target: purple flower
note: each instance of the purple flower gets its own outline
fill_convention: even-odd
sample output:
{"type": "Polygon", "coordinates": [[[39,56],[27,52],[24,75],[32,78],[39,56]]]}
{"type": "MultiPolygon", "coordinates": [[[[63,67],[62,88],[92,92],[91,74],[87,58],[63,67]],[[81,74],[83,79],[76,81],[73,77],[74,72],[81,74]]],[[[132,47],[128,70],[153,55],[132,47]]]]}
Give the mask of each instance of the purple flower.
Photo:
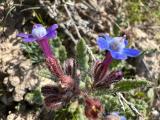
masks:
{"type": "Polygon", "coordinates": [[[121,120],[126,120],[128,119],[124,116],[120,116],[119,113],[120,112],[113,112],[110,114],[121,118],[119,119],[121,120]]]}
{"type": "Polygon", "coordinates": [[[129,57],[135,57],[139,55],[140,55],[140,51],[135,49],[126,48],[127,44],[128,46],[128,42],[125,37],[126,36],[122,37],[117,37],[113,38],[106,34],[107,35],[102,36],[104,37],[101,36],[97,38],[97,43],[100,49],[103,50],[108,50],[111,54],[111,55],[114,59],[123,60],[127,59],[129,57]]]}
{"type": "Polygon", "coordinates": [[[45,56],[48,57],[52,55],[52,52],[49,44],[48,39],[52,39],[50,38],[54,39],[57,35],[57,31],[56,30],[58,27],[58,25],[56,24],[53,25],[47,29],[43,26],[40,24],[35,24],[32,29],[32,33],[31,34],[27,34],[21,33],[16,36],[21,37],[22,37],[24,42],[32,42],[36,41],[40,46],[43,51],[45,56]]]}
{"type": "Polygon", "coordinates": [[[46,30],[47,29],[40,24],[35,24],[34,26],[33,24],[32,33],[31,34],[27,34],[21,33],[16,36],[18,36],[24,38],[23,41],[26,42],[41,41],[39,40],[54,38],[56,37],[57,33],[56,28],[57,30],[58,26],[57,24],[52,25],[51,27],[46,30]]]}

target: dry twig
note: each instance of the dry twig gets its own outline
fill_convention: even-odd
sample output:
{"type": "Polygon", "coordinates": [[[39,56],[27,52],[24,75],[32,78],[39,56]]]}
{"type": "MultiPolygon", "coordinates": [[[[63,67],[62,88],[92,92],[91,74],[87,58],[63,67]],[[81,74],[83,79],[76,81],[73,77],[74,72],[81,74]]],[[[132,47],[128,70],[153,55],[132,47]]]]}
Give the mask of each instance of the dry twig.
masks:
{"type": "Polygon", "coordinates": [[[136,114],[143,118],[143,117],[139,111],[138,112],[137,108],[135,108],[134,104],[129,102],[123,97],[122,93],[118,92],[117,94],[119,98],[125,102],[134,113],[135,114],[136,114]]]}

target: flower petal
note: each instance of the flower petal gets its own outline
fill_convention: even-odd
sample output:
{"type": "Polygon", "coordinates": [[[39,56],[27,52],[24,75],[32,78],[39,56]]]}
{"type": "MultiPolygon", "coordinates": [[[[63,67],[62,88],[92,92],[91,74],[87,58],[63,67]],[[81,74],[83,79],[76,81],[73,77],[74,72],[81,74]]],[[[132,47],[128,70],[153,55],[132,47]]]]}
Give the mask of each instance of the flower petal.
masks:
{"type": "Polygon", "coordinates": [[[119,112],[112,112],[111,115],[119,116],[119,112]]]}
{"type": "Polygon", "coordinates": [[[55,31],[58,27],[58,25],[57,24],[53,24],[52,26],[47,29],[48,34],[49,33],[55,31]]]}
{"type": "Polygon", "coordinates": [[[31,35],[29,34],[28,34],[21,33],[17,34],[17,37],[27,38],[31,35]]]}
{"type": "Polygon", "coordinates": [[[105,34],[104,36],[107,41],[113,40],[114,39],[110,37],[109,34],[105,34]]]}
{"type": "Polygon", "coordinates": [[[125,38],[123,37],[114,37],[113,39],[117,41],[123,40],[125,38]]]}
{"type": "Polygon", "coordinates": [[[58,26],[57,24],[53,24],[52,26],[47,29],[47,35],[44,36],[44,40],[45,39],[55,38],[57,35],[57,31],[55,30],[59,27],[58,26]]]}
{"type": "Polygon", "coordinates": [[[140,55],[141,52],[139,50],[127,48],[124,48],[123,50],[123,54],[124,52],[127,56],[131,57],[135,57],[139,55],[140,55]]]}
{"type": "Polygon", "coordinates": [[[125,116],[120,116],[120,120],[127,120],[125,116]]]}
{"type": "Polygon", "coordinates": [[[35,38],[31,37],[29,38],[24,38],[23,41],[26,42],[32,42],[38,40],[35,38]]]}
{"type": "Polygon", "coordinates": [[[21,33],[16,35],[19,37],[25,38],[22,40],[25,42],[32,42],[36,40],[36,38],[34,38],[31,34],[27,34],[21,33]]]}
{"type": "Polygon", "coordinates": [[[128,40],[125,39],[124,42],[126,47],[127,45],[128,47],[128,40]]]}
{"type": "Polygon", "coordinates": [[[107,40],[106,39],[102,37],[98,37],[97,39],[97,43],[100,49],[103,50],[107,50],[109,48],[109,44],[107,40]]]}
{"type": "Polygon", "coordinates": [[[33,27],[33,29],[39,27],[43,27],[43,25],[41,24],[34,24],[33,27]]]}
{"type": "Polygon", "coordinates": [[[57,35],[57,31],[50,31],[52,32],[48,32],[47,35],[46,35],[42,38],[47,39],[52,39],[50,38],[54,39],[57,35]]]}
{"type": "Polygon", "coordinates": [[[128,40],[124,37],[114,37],[114,40],[118,40],[116,41],[123,40],[124,41],[124,45],[127,46],[128,46],[128,40]]]}
{"type": "Polygon", "coordinates": [[[122,53],[123,52],[117,52],[111,51],[111,54],[113,58],[119,60],[123,60],[127,59],[127,55],[122,53]]]}

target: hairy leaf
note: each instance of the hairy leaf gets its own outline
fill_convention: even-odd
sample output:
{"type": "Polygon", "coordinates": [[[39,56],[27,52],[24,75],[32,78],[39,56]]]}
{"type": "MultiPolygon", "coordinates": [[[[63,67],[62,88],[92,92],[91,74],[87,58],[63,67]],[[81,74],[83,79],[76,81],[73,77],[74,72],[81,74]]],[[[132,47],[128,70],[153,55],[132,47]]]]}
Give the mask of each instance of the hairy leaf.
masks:
{"type": "Polygon", "coordinates": [[[144,86],[146,86],[149,82],[145,80],[123,80],[119,82],[114,85],[114,89],[117,91],[127,91],[138,88],[144,86]]]}

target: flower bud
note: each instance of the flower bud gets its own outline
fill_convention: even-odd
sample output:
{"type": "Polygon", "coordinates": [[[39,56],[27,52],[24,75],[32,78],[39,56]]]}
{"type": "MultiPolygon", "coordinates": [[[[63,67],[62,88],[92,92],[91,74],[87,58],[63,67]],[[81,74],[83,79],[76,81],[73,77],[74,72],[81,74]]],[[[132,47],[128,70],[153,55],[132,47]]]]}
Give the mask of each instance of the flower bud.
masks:
{"type": "Polygon", "coordinates": [[[112,58],[109,52],[107,52],[105,56],[105,60],[104,58],[103,62],[97,61],[95,64],[94,68],[93,69],[93,73],[94,79],[96,82],[100,81],[105,78],[106,78],[106,77],[108,73],[109,65],[111,64],[112,60],[112,58]]]}
{"type": "Polygon", "coordinates": [[[86,117],[90,120],[95,120],[99,118],[100,117],[100,113],[101,115],[103,111],[103,107],[99,100],[94,98],[88,98],[88,96],[85,100],[85,113],[86,117]]]}
{"type": "Polygon", "coordinates": [[[109,87],[112,83],[120,81],[122,79],[123,75],[122,71],[114,71],[112,72],[108,75],[106,76],[102,79],[100,81],[94,82],[94,86],[97,87],[109,87]]]}
{"type": "Polygon", "coordinates": [[[60,91],[57,86],[52,86],[48,85],[43,87],[42,88],[41,90],[44,97],[45,97],[44,100],[45,106],[49,109],[56,110],[62,108],[63,105],[62,104],[63,102],[62,101],[63,95],[60,91]]]}
{"type": "Polygon", "coordinates": [[[73,90],[73,89],[75,86],[75,82],[74,81],[70,76],[64,75],[65,76],[61,76],[59,79],[59,82],[62,89],[69,90],[73,90]]]}
{"type": "Polygon", "coordinates": [[[69,58],[71,59],[67,59],[65,62],[63,67],[66,74],[71,76],[73,78],[77,77],[76,76],[76,71],[77,65],[75,59],[69,58]]]}
{"type": "Polygon", "coordinates": [[[114,71],[112,72],[107,76],[108,80],[107,79],[108,83],[112,83],[120,81],[123,77],[123,75],[122,71],[118,70],[119,71],[114,71]]]}

